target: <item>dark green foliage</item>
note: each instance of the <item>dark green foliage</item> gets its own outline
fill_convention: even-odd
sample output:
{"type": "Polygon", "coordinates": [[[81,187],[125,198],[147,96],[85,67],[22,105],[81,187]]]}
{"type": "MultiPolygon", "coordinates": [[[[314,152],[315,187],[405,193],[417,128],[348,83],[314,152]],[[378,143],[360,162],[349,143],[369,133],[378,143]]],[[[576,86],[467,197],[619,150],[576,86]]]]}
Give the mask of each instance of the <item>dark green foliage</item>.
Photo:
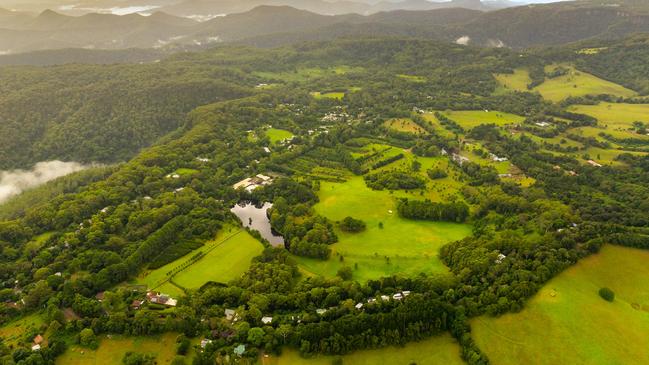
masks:
{"type": "Polygon", "coordinates": [[[366,225],[363,221],[349,217],[345,217],[339,224],[340,229],[346,232],[357,233],[365,230],[366,229],[366,225]]]}
{"type": "Polygon", "coordinates": [[[422,201],[402,199],[404,200],[400,200],[397,208],[399,215],[405,218],[412,219],[435,221],[443,221],[456,222],[460,223],[465,222],[469,215],[469,206],[462,202],[450,203],[442,203],[432,202],[428,200],[422,201]]]}
{"type": "Polygon", "coordinates": [[[127,352],[122,359],[122,363],[125,365],[151,365],[155,364],[155,356],[148,354],[144,354],[133,352],[127,352]]]}
{"type": "Polygon", "coordinates": [[[427,170],[427,174],[430,179],[435,180],[445,178],[448,176],[447,172],[441,169],[437,168],[433,169],[431,169],[427,170]]]}
{"type": "Polygon", "coordinates": [[[419,176],[413,175],[407,172],[397,171],[386,171],[367,175],[364,178],[366,182],[367,186],[375,190],[409,190],[423,188],[425,187],[425,181],[421,178],[419,176]]]}
{"type": "Polygon", "coordinates": [[[615,298],[615,294],[611,289],[604,287],[599,290],[598,293],[602,299],[603,299],[609,302],[613,302],[615,298]]]}

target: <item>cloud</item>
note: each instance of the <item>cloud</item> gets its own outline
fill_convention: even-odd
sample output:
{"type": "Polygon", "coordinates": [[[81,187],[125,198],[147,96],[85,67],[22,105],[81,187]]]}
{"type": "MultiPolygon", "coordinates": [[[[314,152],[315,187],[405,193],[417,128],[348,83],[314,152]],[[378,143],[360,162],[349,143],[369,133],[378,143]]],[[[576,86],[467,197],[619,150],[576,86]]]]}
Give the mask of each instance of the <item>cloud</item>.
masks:
{"type": "Polygon", "coordinates": [[[39,162],[30,170],[22,170],[0,171],[0,203],[2,203],[11,197],[19,194],[26,190],[36,187],[59,177],[67,175],[71,173],[85,169],[89,167],[76,162],[64,162],[56,160],[56,161],[39,162]]]}
{"type": "Polygon", "coordinates": [[[468,45],[471,40],[472,39],[468,36],[463,36],[459,38],[455,41],[456,44],[463,45],[468,45]]]}

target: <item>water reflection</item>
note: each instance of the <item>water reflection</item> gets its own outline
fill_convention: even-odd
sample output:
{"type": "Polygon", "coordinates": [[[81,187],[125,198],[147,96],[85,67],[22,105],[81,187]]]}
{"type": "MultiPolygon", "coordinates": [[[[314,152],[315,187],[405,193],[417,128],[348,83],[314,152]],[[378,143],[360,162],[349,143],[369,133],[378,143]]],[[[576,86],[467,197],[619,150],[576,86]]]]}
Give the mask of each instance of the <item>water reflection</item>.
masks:
{"type": "Polygon", "coordinates": [[[271,227],[270,221],[267,215],[267,211],[272,207],[272,203],[267,202],[260,206],[255,206],[253,203],[245,202],[234,206],[231,210],[242,222],[243,226],[259,232],[263,238],[270,242],[271,245],[278,247],[284,247],[284,241],[283,237],[274,233],[271,227]]]}

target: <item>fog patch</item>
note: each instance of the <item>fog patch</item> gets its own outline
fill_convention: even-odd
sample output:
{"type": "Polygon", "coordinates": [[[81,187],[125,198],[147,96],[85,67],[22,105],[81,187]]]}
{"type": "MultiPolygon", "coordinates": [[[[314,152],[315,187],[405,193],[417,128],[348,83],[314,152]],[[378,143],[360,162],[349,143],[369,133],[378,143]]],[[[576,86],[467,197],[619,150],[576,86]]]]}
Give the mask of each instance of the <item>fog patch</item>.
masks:
{"type": "Polygon", "coordinates": [[[21,170],[21,169],[5,171],[0,171],[0,204],[12,197],[21,193],[26,190],[36,187],[59,177],[91,167],[75,162],[64,162],[56,160],[55,161],[39,162],[30,170],[21,170]]]}
{"type": "Polygon", "coordinates": [[[471,40],[472,39],[468,36],[463,36],[459,38],[455,41],[456,44],[463,45],[468,45],[471,40]]]}

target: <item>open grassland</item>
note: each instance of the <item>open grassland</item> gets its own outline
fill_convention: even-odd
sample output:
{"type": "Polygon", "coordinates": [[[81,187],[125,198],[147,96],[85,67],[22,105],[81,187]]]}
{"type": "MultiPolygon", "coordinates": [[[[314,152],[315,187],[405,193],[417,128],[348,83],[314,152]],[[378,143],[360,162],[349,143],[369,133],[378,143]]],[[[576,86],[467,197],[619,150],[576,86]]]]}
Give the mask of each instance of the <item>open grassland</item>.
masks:
{"type": "Polygon", "coordinates": [[[425,120],[435,129],[435,133],[443,137],[448,138],[454,138],[455,134],[444,127],[433,113],[426,113],[422,115],[425,120]]]}
{"type": "Polygon", "coordinates": [[[577,105],[569,107],[569,111],[579,113],[590,115],[598,120],[602,128],[606,128],[605,132],[615,136],[616,131],[622,133],[623,138],[640,138],[647,137],[634,132],[633,123],[637,122],[649,123],[649,104],[639,104],[611,103],[603,102],[596,105],[577,105]]]}
{"type": "MultiPolygon", "coordinates": [[[[561,101],[571,96],[575,97],[578,96],[590,95],[607,94],[624,97],[630,97],[636,95],[634,91],[617,84],[601,79],[593,75],[577,70],[573,66],[561,65],[561,67],[568,68],[568,74],[552,78],[548,78],[540,85],[532,89],[539,92],[545,99],[556,102],[561,101]]],[[[546,74],[560,67],[556,65],[546,66],[546,74]]]]}
{"type": "Polygon", "coordinates": [[[138,283],[147,285],[149,288],[172,295],[179,295],[183,291],[168,282],[160,286],[167,278],[167,273],[186,262],[199,252],[205,252],[205,256],[173,277],[173,281],[184,288],[191,289],[199,288],[209,281],[221,282],[225,283],[238,277],[246,271],[250,265],[252,259],[263,251],[263,245],[247,232],[237,227],[227,227],[219,233],[215,239],[207,242],[203,247],[188,254],[160,268],[144,273],[138,281],[138,283]]]}
{"type": "Polygon", "coordinates": [[[312,92],[311,94],[314,98],[319,99],[329,99],[342,100],[344,97],[346,93],[344,92],[312,92]]]}
{"type": "Polygon", "coordinates": [[[398,131],[419,134],[427,134],[427,132],[414,122],[410,119],[406,118],[401,118],[397,119],[393,119],[386,121],[384,125],[388,128],[398,131]]]}
{"type": "Polygon", "coordinates": [[[338,231],[339,242],[331,246],[332,250],[332,257],[326,261],[302,258],[297,258],[303,272],[308,275],[335,276],[340,267],[349,266],[354,269],[354,278],[361,281],[393,274],[413,275],[421,272],[430,273],[444,273],[448,270],[437,257],[439,248],[446,243],[460,239],[472,233],[470,225],[441,222],[429,222],[401,219],[396,211],[396,197],[422,198],[418,195],[402,191],[391,193],[387,191],[377,191],[369,189],[361,177],[355,177],[344,183],[333,183],[323,182],[319,194],[320,202],[313,208],[320,214],[337,222],[348,216],[363,220],[368,226],[364,232],[351,234],[338,231]]]}
{"type": "Polygon", "coordinates": [[[605,246],[600,253],[585,259],[547,283],[521,313],[505,315],[499,318],[478,318],[472,322],[473,336],[479,346],[495,365],[522,364],[649,364],[649,283],[646,279],[649,274],[649,251],[645,251],[615,246],[605,246]],[[606,286],[617,294],[612,304],[599,297],[598,290],[606,286]]]}
{"type": "Polygon", "coordinates": [[[270,82],[274,81],[287,83],[292,82],[303,82],[332,75],[342,75],[357,72],[362,72],[364,69],[360,67],[353,67],[343,65],[329,68],[300,68],[291,71],[277,72],[261,72],[259,71],[252,73],[256,76],[264,79],[270,82]]]}
{"type": "Polygon", "coordinates": [[[241,276],[249,267],[253,258],[261,254],[263,250],[263,245],[246,231],[241,231],[242,232],[226,239],[199,261],[174,277],[174,282],[188,289],[197,289],[209,281],[212,281],[225,283],[241,276]]]}
{"type": "Polygon", "coordinates": [[[517,69],[511,74],[495,74],[494,76],[500,85],[500,86],[496,91],[497,93],[501,93],[513,91],[528,91],[528,86],[532,81],[529,75],[529,72],[525,69],[517,69]]]}
{"type": "Polygon", "coordinates": [[[44,323],[44,322],[40,314],[32,314],[4,324],[0,329],[0,336],[3,340],[3,343],[8,346],[16,346],[23,343],[25,334],[30,331],[40,328],[44,323]]]}
{"type": "Polygon", "coordinates": [[[157,336],[137,337],[113,336],[109,338],[103,335],[100,340],[100,345],[97,350],[93,350],[75,345],[70,346],[63,355],[56,359],[56,365],[121,365],[123,357],[127,352],[134,352],[150,354],[156,356],[156,363],[161,365],[170,364],[176,353],[175,341],[178,334],[168,333],[166,334],[157,336]]]}
{"type": "Polygon", "coordinates": [[[266,135],[270,140],[272,144],[278,143],[291,138],[295,135],[289,131],[283,130],[281,129],[271,128],[266,131],[266,135]]]}
{"type": "Polygon", "coordinates": [[[398,74],[397,77],[411,82],[418,83],[424,83],[427,81],[425,77],[421,76],[411,75],[402,74],[398,74]]]}
{"type": "Polygon", "coordinates": [[[388,347],[380,349],[357,351],[350,354],[338,357],[332,356],[319,356],[306,359],[301,357],[296,350],[285,350],[280,357],[262,358],[262,365],[299,365],[303,364],[316,365],[332,365],[336,359],[342,359],[342,365],[372,365],[379,364],[402,365],[418,364],[423,365],[430,364],[457,365],[464,364],[460,357],[460,350],[456,340],[449,335],[445,334],[418,342],[410,343],[402,347],[388,347]]]}
{"type": "Polygon", "coordinates": [[[486,111],[482,110],[476,111],[441,111],[441,113],[461,126],[462,126],[466,131],[483,124],[494,124],[498,126],[502,126],[510,124],[517,124],[523,122],[525,118],[514,114],[496,111],[486,111]]]}

